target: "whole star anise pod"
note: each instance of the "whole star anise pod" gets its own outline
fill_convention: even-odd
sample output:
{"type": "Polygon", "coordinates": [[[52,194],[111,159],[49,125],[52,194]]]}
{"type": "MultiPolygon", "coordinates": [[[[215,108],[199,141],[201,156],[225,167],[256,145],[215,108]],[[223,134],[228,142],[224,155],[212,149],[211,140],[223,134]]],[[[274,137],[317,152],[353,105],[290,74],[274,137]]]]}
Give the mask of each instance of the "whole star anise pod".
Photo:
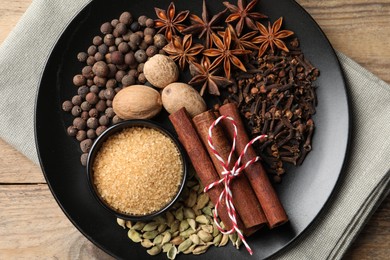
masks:
{"type": "Polygon", "coordinates": [[[259,0],[254,0],[249,3],[249,4],[245,6],[245,4],[244,0],[238,0],[237,5],[237,6],[233,5],[228,2],[223,2],[224,5],[230,10],[231,14],[227,17],[226,22],[229,23],[238,20],[237,24],[236,25],[236,31],[238,36],[240,36],[242,32],[244,24],[245,23],[250,29],[257,30],[257,28],[254,22],[262,18],[267,18],[267,16],[258,12],[251,12],[251,11],[256,5],[258,1],[259,0]]]}
{"type": "MultiPolygon", "coordinates": [[[[234,42],[236,48],[244,50],[251,49],[255,50],[259,48],[254,44],[252,40],[257,33],[257,31],[251,31],[240,37],[241,36],[238,36],[235,30],[232,25],[228,24],[227,25],[227,26],[231,32],[232,41],[234,42]]],[[[218,32],[218,33],[222,38],[225,32],[223,31],[218,32]]]]}
{"type": "Polygon", "coordinates": [[[230,29],[226,28],[223,38],[223,42],[217,34],[212,34],[212,38],[214,43],[217,48],[213,48],[207,49],[203,51],[203,55],[210,57],[216,57],[214,61],[211,66],[213,67],[223,63],[224,72],[227,78],[230,79],[231,69],[231,64],[240,69],[246,71],[245,67],[238,57],[235,55],[246,55],[252,52],[248,50],[236,49],[231,49],[231,43],[232,39],[230,29]]]}
{"type": "Polygon", "coordinates": [[[208,89],[208,91],[211,95],[215,95],[220,96],[219,87],[224,87],[228,85],[232,84],[232,82],[226,78],[221,76],[215,75],[219,72],[215,65],[211,65],[210,59],[206,56],[203,56],[200,64],[195,62],[191,62],[190,67],[191,73],[195,74],[193,78],[187,84],[194,85],[198,85],[202,84],[201,91],[200,89],[200,94],[202,97],[206,89],[208,89]]]}
{"type": "Polygon", "coordinates": [[[281,39],[287,38],[295,33],[288,30],[280,30],[283,20],[282,16],[271,26],[268,22],[268,30],[265,26],[258,22],[256,24],[259,31],[261,35],[254,38],[252,42],[256,44],[261,44],[259,48],[258,55],[260,57],[265,53],[268,48],[271,48],[272,52],[274,52],[274,46],[289,53],[289,51],[285,43],[281,39]]]}
{"type": "Polygon", "coordinates": [[[165,36],[169,42],[171,40],[173,35],[176,35],[176,32],[179,32],[183,30],[183,29],[187,27],[183,24],[181,24],[188,16],[189,15],[189,11],[188,10],[179,12],[176,16],[176,10],[175,6],[173,2],[171,2],[166,11],[162,9],[155,7],[155,11],[158,18],[160,18],[155,20],[155,28],[159,28],[161,29],[157,32],[160,33],[165,32],[165,36]]]}
{"type": "Polygon", "coordinates": [[[186,28],[181,32],[184,34],[195,34],[199,33],[199,39],[204,38],[205,40],[204,44],[206,48],[210,48],[212,44],[211,34],[215,31],[222,30],[225,28],[222,26],[216,26],[225,13],[227,9],[226,9],[214,15],[210,20],[206,5],[205,0],[203,0],[202,18],[194,14],[190,14],[190,18],[192,25],[186,28]]]}
{"type": "Polygon", "coordinates": [[[192,42],[192,35],[186,35],[182,38],[178,36],[173,36],[172,41],[162,49],[167,53],[168,53],[173,60],[177,61],[181,70],[185,70],[184,69],[187,63],[196,61],[196,57],[204,48],[204,46],[198,43],[194,44],[192,42]]]}

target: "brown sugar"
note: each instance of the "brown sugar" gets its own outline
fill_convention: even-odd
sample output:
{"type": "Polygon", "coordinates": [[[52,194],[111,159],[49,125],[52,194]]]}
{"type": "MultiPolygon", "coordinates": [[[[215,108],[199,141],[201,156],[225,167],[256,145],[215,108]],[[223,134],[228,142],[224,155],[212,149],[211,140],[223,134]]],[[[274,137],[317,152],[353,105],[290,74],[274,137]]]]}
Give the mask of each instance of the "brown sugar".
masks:
{"type": "Polygon", "coordinates": [[[176,145],[169,137],[157,130],[145,127],[131,127],[123,130],[108,138],[103,144],[98,152],[93,165],[93,169],[94,183],[101,198],[110,206],[120,212],[133,215],[144,215],[152,213],[159,210],[169,203],[174,198],[178,191],[183,177],[183,162],[179,151],[176,145]]]}

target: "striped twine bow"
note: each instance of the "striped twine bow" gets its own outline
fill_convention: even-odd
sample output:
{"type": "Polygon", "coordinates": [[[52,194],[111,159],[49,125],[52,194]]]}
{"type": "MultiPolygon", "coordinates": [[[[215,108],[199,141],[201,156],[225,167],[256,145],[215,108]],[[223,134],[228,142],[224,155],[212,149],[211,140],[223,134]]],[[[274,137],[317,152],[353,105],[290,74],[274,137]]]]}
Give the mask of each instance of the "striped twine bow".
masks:
{"type": "Polygon", "coordinates": [[[241,174],[243,170],[260,159],[259,155],[245,163],[244,165],[240,166],[242,158],[245,154],[247,150],[252,144],[260,139],[266,138],[266,135],[260,135],[253,139],[247,144],[235,163],[232,169],[230,171],[228,168],[230,164],[232,156],[235,150],[237,135],[238,132],[236,124],[233,118],[224,115],[217,118],[209,128],[208,137],[208,144],[216,158],[219,160],[223,168],[222,174],[223,178],[215,182],[210,184],[204,188],[204,193],[211,189],[215,186],[224,183],[224,190],[220,195],[218,200],[215,206],[214,214],[213,215],[215,224],[222,234],[231,234],[236,232],[250,254],[251,255],[254,253],[246,241],[243,234],[237,225],[236,212],[235,208],[233,204],[233,195],[230,188],[230,184],[233,179],[241,174]],[[230,121],[234,127],[234,131],[232,147],[230,152],[226,163],[215,148],[212,141],[212,130],[222,119],[226,119],[230,121]],[[223,201],[225,199],[226,206],[229,217],[232,223],[232,228],[226,231],[219,225],[218,220],[218,209],[219,203],[223,201]]]}

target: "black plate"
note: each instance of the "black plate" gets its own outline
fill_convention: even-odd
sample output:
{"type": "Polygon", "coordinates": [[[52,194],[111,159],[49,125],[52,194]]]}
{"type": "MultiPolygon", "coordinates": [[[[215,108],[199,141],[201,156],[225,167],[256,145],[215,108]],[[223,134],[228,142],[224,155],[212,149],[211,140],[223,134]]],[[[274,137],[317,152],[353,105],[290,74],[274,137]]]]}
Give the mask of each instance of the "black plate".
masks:
{"type": "MultiPolygon", "coordinates": [[[[76,90],[72,83],[73,76],[81,71],[82,66],[75,57],[79,51],[85,51],[89,46],[94,35],[100,34],[99,29],[102,23],[119,17],[121,12],[129,11],[138,16],[142,14],[155,17],[153,6],[166,8],[171,0],[156,0],[132,1],[118,0],[114,3],[102,0],[95,0],[79,13],[68,26],[54,48],[48,61],[42,78],[36,105],[36,142],[42,168],[52,193],[67,216],[84,235],[107,252],[117,258],[147,259],[149,256],[141,246],[130,242],[125,231],[116,224],[115,217],[109,214],[96,201],[88,189],[85,168],[81,167],[79,161],[80,152],[78,142],[66,135],[66,128],[70,123],[71,117],[60,110],[62,102],[75,94],[76,90]]],[[[333,190],[340,175],[346,154],[349,134],[349,119],[347,95],[342,72],[333,49],[319,27],[309,15],[293,0],[282,0],[278,1],[262,0],[258,8],[261,12],[267,14],[273,22],[282,15],[284,19],[284,27],[294,31],[299,38],[306,57],[322,72],[317,82],[319,104],[314,118],[317,126],[313,141],[314,148],[301,167],[290,170],[283,180],[282,184],[277,185],[277,191],[290,219],[289,223],[273,230],[259,232],[247,240],[254,251],[254,257],[250,257],[243,247],[238,251],[230,245],[223,248],[210,248],[207,253],[201,256],[202,259],[259,259],[267,257],[279,251],[296,238],[310,225],[324,206],[333,190]]],[[[178,10],[188,9],[197,14],[201,13],[201,0],[175,1],[178,10]]],[[[207,1],[210,12],[215,13],[223,8],[221,1],[207,1]]],[[[180,255],[180,258],[201,259],[195,256],[180,255]]],[[[166,259],[165,255],[161,254],[153,259],[166,259]]]]}

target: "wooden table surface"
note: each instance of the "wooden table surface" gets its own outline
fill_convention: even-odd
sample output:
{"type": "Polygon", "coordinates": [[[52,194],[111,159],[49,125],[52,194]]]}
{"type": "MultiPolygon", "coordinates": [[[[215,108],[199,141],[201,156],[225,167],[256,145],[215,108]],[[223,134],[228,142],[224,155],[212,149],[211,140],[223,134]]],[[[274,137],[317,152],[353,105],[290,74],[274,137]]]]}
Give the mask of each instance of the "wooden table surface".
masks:
{"type": "MultiPolygon", "coordinates": [[[[110,259],[107,255],[82,236],[65,216],[51,195],[40,168],[9,145],[0,139],[0,259],[44,259],[48,258],[93,259],[110,259]]],[[[335,48],[352,58],[364,67],[388,83],[390,83],[390,50],[389,46],[390,38],[390,0],[329,0],[325,1],[311,0],[297,0],[314,18],[319,24],[335,48]]],[[[370,219],[356,240],[346,254],[345,259],[389,259],[390,253],[390,197],[387,197],[370,219]]],[[[32,0],[0,0],[0,44],[4,40],[26,10],[30,4],[32,0]]]]}

